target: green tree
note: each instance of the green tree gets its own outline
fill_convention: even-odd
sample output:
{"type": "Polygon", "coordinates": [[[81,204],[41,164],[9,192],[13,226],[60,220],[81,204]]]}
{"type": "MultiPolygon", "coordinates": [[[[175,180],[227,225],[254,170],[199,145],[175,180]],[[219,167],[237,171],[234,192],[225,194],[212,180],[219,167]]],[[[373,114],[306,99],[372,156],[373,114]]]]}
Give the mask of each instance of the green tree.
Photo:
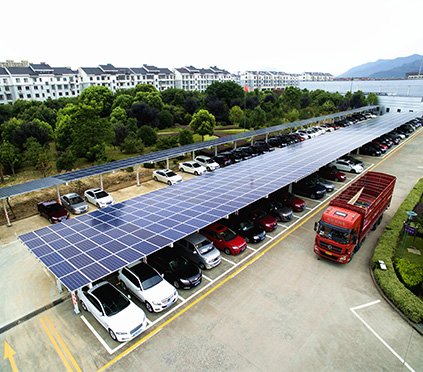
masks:
{"type": "Polygon", "coordinates": [[[126,124],[128,117],[127,119],[127,114],[125,109],[119,106],[115,108],[114,108],[111,113],[110,116],[110,121],[112,124],[123,123],[121,124],[126,124]]]}
{"type": "Polygon", "coordinates": [[[244,113],[240,107],[238,106],[234,106],[230,109],[229,114],[229,118],[230,122],[234,125],[240,126],[244,119],[244,113]]]}
{"type": "Polygon", "coordinates": [[[75,163],[77,159],[70,149],[68,149],[64,152],[60,153],[56,161],[56,167],[59,172],[63,170],[69,171],[72,170],[75,163]]]}
{"type": "Polygon", "coordinates": [[[154,108],[159,111],[163,109],[164,104],[161,97],[159,91],[147,92],[140,91],[142,92],[137,92],[135,98],[134,97],[134,102],[140,102],[144,103],[153,108],[154,108]]]}
{"type": "Polygon", "coordinates": [[[266,123],[266,114],[264,110],[260,107],[256,107],[251,113],[250,120],[251,126],[256,129],[262,127],[264,127],[266,123]]]}
{"type": "Polygon", "coordinates": [[[216,122],[215,117],[206,110],[200,110],[193,115],[190,124],[191,129],[196,133],[202,136],[202,141],[204,141],[204,135],[213,135],[214,129],[216,122]]]}
{"type": "Polygon", "coordinates": [[[179,131],[179,143],[181,146],[190,144],[194,143],[193,133],[191,130],[187,129],[183,129],[179,131]]]}
{"type": "Polygon", "coordinates": [[[366,98],[363,92],[359,90],[353,93],[351,99],[351,107],[354,108],[358,108],[366,105],[366,98]]]}
{"type": "Polygon", "coordinates": [[[242,101],[244,97],[244,91],[240,85],[232,81],[228,81],[226,82],[214,82],[208,86],[205,92],[206,97],[214,97],[226,103],[227,107],[231,107],[234,101],[242,101]]]}
{"type": "Polygon", "coordinates": [[[125,110],[129,110],[133,102],[133,98],[132,96],[128,94],[123,93],[118,95],[117,95],[113,102],[112,107],[112,109],[114,109],[118,107],[122,108],[125,110]]]}
{"type": "Polygon", "coordinates": [[[173,148],[178,146],[178,137],[176,136],[161,136],[158,140],[156,144],[156,149],[159,150],[164,150],[173,148]]]}
{"type": "Polygon", "coordinates": [[[374,93],[369,93],[367,96],[367,101],[368,105],[378,105],[378,96],[374,93]]]}
{"type": "Polygon", "coordinates": [[[173,127],[174,123],[174,118],[170,111],[166,110],[164,110],[160,112],[158,116],[159,122],[159,129],[163,129],[173,127]]]}
{"type": "Polygon", "coordinates": [[[155,93],[159,91],[152,85],[150,84],[138,84],[137,86],[136,84],[135,91],[136,93],[141,92],[151,93],[155,93]]]}
{"type": "Polygon", "coordinates": [[[157,134],[155,130],[151,127],[146,125],[144,125],[139,128],[138,133],[138,134],[142,141],[146,146],[153,146],[157,141],[157,134]]]}
{"type": "Polygon", "coordinates": [[[295,87],[287,87],[283,93],[279,98],[280,103],[281,103],[285,110],[288,111],[294,108],[299,109],[300,109],[301,105],[301,101],[302,93],[300,89],[295,87]]]}
{"type": "Polygon", "coordinates": [[[336,108],[334,104],[331,100],[327,100],[321,107],[321,113],[323,114],[327,114],[334,113],[336,110],[336,108]]]}
{"type": "Polygon", "coordinates": [[[103,118],[110,115],[113,102],[113,94],[111,90],[106,87],[102,86],[90,86],[82,91],[81,95],[79,97],[79,102],[83,105],[85,105],[96,111],[98,115],[103,118]]]}
{"type": "Polygon", "coordinates": [[[137,153],[141,153],[144,151],[144,147],[143,143],[141,139],[134,136],[130,136],[126,137],[122,144],[121,143],[120,149],[123,153],[132,154],[137,153]]]}
{"type": "Polygon", "coordinates": [[[15,171],[20,162],[20,155],[19,151],[14,145],[9,142],[5,141],[3,141],[3,142],[0,146],[0,162],[2,165],[4,169],[9,170],[12,172],[13,176],[15,176],[15,171]]]}

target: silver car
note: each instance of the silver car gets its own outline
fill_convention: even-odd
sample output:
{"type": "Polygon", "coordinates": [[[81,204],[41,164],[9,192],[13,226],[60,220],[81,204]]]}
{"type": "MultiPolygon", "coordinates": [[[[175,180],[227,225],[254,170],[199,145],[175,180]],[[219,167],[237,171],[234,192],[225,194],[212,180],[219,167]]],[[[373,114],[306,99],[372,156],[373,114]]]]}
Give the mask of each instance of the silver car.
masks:
{"type": "Polygon", "coordinates": [[[198,265],[202,269],[210,269],[220,264],[221,260],[221,255],[220,253],[209,240],[199,233],[195,233],[175,243],[175,247],[181,255],[198,265]]]}
{"type": "Polygon", "coordinates": [[[61,201],[64,208],[65,208],[69,211],[74,214],[80,214],[84,213],[88,211],[88,206],[87,204],[79,194],[75,193],[71,193],[61,196],[61,201]]]}

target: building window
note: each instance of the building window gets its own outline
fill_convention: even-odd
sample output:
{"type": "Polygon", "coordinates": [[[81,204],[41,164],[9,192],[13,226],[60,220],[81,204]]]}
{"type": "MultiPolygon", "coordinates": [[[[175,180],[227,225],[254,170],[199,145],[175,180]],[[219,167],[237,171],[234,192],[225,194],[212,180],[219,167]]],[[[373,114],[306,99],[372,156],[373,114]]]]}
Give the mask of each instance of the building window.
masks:
{"type": "Polygon", "coordinates": [[[390,108],[388,108],[390,107],[386,108],[386,112],[389,113],[390,112],[390,108]]]}
{"type": "Polygon", "coordinates": [[[27,94],[27,98],[31,98],[31,94],[27,94]]]}
{"type": "Polygon", "coordinates": [[[28,78],[24,78],[24,82],[28,82],[28,78]]]}
{"type": "Polygon", "coordinates": [[[20,83],[20,78],[16,78],[16,82],[19,83],[20,83]]]}
{"type": "Polygon", "coordinates": [[[398,113],[402,111],[401,110],[400,108],[398,109],[397,110],[398,113]]]}
{"type": "Polygon", "coordinates": [[[19,85],[17,88],[18,91],[21,91],[22,89],[21,85],[20,87],[19,85]]]}
{"type": "Polygon", "coordinates": [[[19,98],[23,99],[24,95],[23,97],[23,94],[19,94],[19,98]]]}
{"type": "Polygon", "coordinates": [[[30,87],[28,86],[26,86],[26,90],[30,90],[30,87]]]}
{"type": "Polygon", "coordinates": [[[36,98],[39,98],[39,94],[37,92],[35,95],[36,98]]]}

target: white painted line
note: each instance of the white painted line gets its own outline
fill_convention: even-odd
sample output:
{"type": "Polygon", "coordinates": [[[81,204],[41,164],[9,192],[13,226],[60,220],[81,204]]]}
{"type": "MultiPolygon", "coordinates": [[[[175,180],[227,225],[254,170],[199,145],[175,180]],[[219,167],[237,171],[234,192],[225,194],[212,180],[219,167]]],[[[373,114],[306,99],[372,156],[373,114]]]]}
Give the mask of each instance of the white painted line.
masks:
{"type": "Polygon", "coordinates": [[[307,206],[306,205],[305,209],[310,210],[312,210],[312,208],[311,208],[307,206]]]}
{"type": "Polygon", "coordinates": [[[151,325],[153,323],[146,317],[147,326],[151,325]]]}
{"type": "MultiPolygon", "coordinates": [[[[293,214],[293,218],[299,219],[302,217],[294,215],[293,214]]],[[[309,209],[310,211],[313,209],[309,209]]]]}
{"type": "Polygon", "coordinates": [[[94,328],[82,314],[81,317],[80,317],[85,324],[90,330],[102,345],[110,355],[114,352],[113,351],[106,343],[103,339],[94,328]]]}
{"type": "Polygon", "coordinates": [[[182,301],[183,302],[187,301],[186,300],[178,294],[178,299],[182,301]]]}
{"type": "Polygon", "coordinates": [[[279,224],[277,225],[283,228],[288,229],[289,227],[285,225],[281,224],[279,224]]]}
{"type": "Polygon", "coordinates": [[[247,246],[247,249],[249,249],[255,252],[258,250],[256,249],[255,249],[249,246],[247,246]]]}
{"type": "Polygon", "coordinates": [[[214,281],[212,279],[205,275],[204,274],[203,272],[202,276],[203,278],[211,282],[214,281]]]}
{"type": "Polygon", "coordinates": [[[237,264],[232,261],[222,256],[221,255],[221,259],[233,265],[235,265],[237,264]]]}
{"type": "Polygon", "coordinates": [[[361,316],[357,314],[356,310],[371,306],[376,304],[380,302],[380,300],[378,300],[363,305],[357,306],[353,308],[350,308],[351,311],[365,326],[395,357],[409,370],[413,372],[415,372],[415,370],[396,352],[391,346],[387,344],[387,342],[382,339],[382,337],[377,334],[373,329],[361,316]]]}

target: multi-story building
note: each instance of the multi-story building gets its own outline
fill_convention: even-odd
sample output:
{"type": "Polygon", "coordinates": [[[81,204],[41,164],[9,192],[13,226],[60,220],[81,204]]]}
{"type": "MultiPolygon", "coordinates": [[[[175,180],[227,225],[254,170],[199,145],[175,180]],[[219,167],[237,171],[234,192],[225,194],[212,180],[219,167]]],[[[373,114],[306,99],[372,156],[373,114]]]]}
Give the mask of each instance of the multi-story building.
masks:
{"type": "Polygon", "coordinates": [[[4,67],[0,68],[0,103],[10,103],[19,99],[28,100],[44,100],[48,98],[55,99],[62,97],[76,97],[81,93],[78,72],[66,67],[52,67],[44,62],[39,64],[30,64],[25,67],[4,67]]]}
{"type": "Polygon", "coordinates": [[[175,77],[175,87],[181,89],[191,91],[205,91],[209,85],[217,81],[219,82],[234,81],[235,77],[227,71],[219,68],[215,66],[207,69],[200,68],[196,68],[192,66],[187,66],[183,67],[174,69],[175,77]]]}
{"type": "Polygon", "coordinates": [[[314,72],[304,72],[300,75],[299,79],[302,81],[331,81],[335,78],[330,73],[314,72]]]}
{"type": "Polygon", "coordinates": [[[284,72],[276,71],[246,71],[239,74],[239,84],[249,90],[260,89],[258,90],[263,90],[282,89],[288,86],[298,86],[298,74],[289,74],[284,72]]]}
{"type": "Polygon", "coordinates": [[[423,79],[423,72],[410,72],[412,73],[407,73],[406,75],[407,79],[413,80],[416,79],[423,79]]]}

